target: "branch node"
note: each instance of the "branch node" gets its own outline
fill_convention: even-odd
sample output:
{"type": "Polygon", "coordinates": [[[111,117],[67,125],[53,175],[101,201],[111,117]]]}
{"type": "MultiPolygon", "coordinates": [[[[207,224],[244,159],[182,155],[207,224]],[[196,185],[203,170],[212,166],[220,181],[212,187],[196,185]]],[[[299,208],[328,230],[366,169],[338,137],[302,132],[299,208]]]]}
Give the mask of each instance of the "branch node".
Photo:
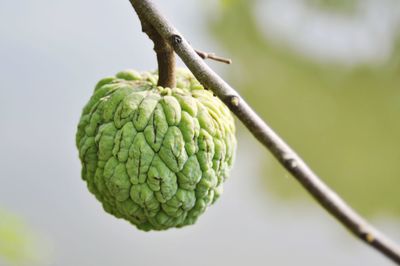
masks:
{"type": "Polygon", "coordinates": [[[171,41],[174,46],[182,43],[182,37],[180,35],[176,34],[175,34],[170,37],[171,39],[171,41]]]}
{"type": "Polygon", "coordinates": [[[368,243],[372,243],[375,239],[373,235],[369,234],[367,234],[366,239],[368,242],[368,243]]]}
{"type": "Polygon", "coordinates": [[[238,107],[239,105],[240,100],[239,97],[235,96],[231,96],[230,102],[234,107],[238,107]]]}

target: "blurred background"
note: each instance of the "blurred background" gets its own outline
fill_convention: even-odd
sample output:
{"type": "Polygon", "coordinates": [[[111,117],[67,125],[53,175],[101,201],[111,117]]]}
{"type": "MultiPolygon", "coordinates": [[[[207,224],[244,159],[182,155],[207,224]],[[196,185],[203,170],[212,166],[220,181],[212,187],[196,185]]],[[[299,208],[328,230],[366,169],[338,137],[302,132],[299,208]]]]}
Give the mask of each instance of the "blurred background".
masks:
{"type": "MultiPolygon", "coordinates": [[[[182,229],[145,233],[105,213],[80,178],[80,164],[74,142],[76,128],[82,108],[89,98],[96,82],[123,69],[152,70],[156,65],[151,43],[141,31],[140,24],[128,1],[85,0],[81,1],[22,0],[18,1],[0,1],[0,85],[0,266],[31,265],[176,265],[393,265],[388,260],[353,237],[311,199],[307,194],[250,135],[238,122],[239,145],[236,162],[230,179],[226,182],[224,195],[199,220],[196,225],[182,229]]],[[[231,58],[234,65],[227,66],[209,61],[210,66],[236,88],[267,122],[297,151],[314,170],[352,206],[390,237],[400,242],[400,120],[400,0],[184,0],[158,1],[161,10],[196,48],[231,58]]]]}

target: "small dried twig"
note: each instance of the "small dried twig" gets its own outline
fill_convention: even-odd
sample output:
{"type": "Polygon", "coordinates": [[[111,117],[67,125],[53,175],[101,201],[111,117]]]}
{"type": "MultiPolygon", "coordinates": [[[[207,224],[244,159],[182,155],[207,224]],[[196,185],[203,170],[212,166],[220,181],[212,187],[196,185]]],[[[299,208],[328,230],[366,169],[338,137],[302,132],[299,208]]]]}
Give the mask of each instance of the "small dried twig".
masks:
{"type": "Polygon", "coordinates": [[[281,164],[315,199],[320,204],[344,226],[358,238],[374,248],[400,266],[400,247],[385,236],[371,225],[355,211],[317,176],[303,160],[287,145],[283,139],[274,132],[240,96],[237,92],[220,77],[200,58],[196,52],[168,20],[165,19],[162,15],[155,7],[150,0],[129,0],[142,21],[144,19],[149,23],[157,30],[164,40],[168,41],[171,46],[199,81],[206,87],[213,91],[230,109],[242,122],[248,129],[275,157],[281,164]]]}
{"type": "Polygon", "coordinates": [[[203,59],[209,59],[220,62],[227,64],[231,64],[233,60],[225,58],[218,56],[213,53],[209,53],[195,49],[195,52],[203,59]]]}

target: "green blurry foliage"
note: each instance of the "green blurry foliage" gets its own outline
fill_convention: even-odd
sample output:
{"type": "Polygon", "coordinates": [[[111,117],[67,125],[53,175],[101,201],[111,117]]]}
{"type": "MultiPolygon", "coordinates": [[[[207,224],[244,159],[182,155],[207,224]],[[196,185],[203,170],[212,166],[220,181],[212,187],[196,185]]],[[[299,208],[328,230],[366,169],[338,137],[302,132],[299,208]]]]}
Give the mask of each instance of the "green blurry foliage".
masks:
{"type": "Polygon", "coordinates": [[[8,265],[12,266],[21,265],[37,265],[44,260],[43,251],[38,246],[38,240],[36,236],[25,224],[20,218],[4,210],[0,209],[0,265],[8,265]]]}
{"type": "Polygon", "coordinates": [[[308,4],[314,7],[319,8],[322,10],[332,11],[345,12],[354,11],[356,6],[359,1],[355,0],[305,0],[309,3],[308,4]]]}
{"type": "MultiPolygon", "coordinates": [[[[255,21],[253,10],[255,1],[232,0],[217,12],[209,26],[215,37],[234,61],[228,72],[230,81],[256,110],[305,160],[320,176],[352,205],[366,215],[381,213],[400,215],[400,198],[398,190],[400,179],[400,92],[399,42],[391,59],[383,65],[361,65],[350,68],[328,62],[321,64],[293,52],[282,45],[275,45],[261,33],[255,21]]],[[[267,181],[268,193],[274,193],[284,199],[294,199],[307,194],[290,178],[286,178],[286,172],[266,153],[265,159],[271,160],[271,164],[264,164],[264,177],[267,181]]],[[[346,1],[311,1],[330,5],[336,3],[342,4],[346,1]]]]}

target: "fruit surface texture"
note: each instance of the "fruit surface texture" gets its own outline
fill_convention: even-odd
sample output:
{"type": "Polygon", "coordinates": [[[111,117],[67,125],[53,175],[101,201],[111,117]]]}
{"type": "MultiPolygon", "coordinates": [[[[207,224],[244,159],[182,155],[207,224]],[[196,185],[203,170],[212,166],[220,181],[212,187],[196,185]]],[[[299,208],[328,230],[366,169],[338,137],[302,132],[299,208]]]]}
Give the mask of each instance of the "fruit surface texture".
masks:
{"type": "Polygon", "coordinates": [[[176,88],[164,88],[156,86],[157,74],[148,72],[139,73],[132,70],[120,71],[116,76],[103,79],[96,86],[93,94],[83,110],[76,135],[76,141],[82,166],[82,177],[89,189],[102,204],[105,211],[117,217],[127,220],[142,230],[163,230],[173,227],[181,227],[195,223],[198,217],[212,204],[216,201],[223,191],[223,184],[229,174],[234,158],[236,144],[234,120],[228,108],[210,91],[203,88],[190,72],[183,70],[178,71],[176,88]]]}

